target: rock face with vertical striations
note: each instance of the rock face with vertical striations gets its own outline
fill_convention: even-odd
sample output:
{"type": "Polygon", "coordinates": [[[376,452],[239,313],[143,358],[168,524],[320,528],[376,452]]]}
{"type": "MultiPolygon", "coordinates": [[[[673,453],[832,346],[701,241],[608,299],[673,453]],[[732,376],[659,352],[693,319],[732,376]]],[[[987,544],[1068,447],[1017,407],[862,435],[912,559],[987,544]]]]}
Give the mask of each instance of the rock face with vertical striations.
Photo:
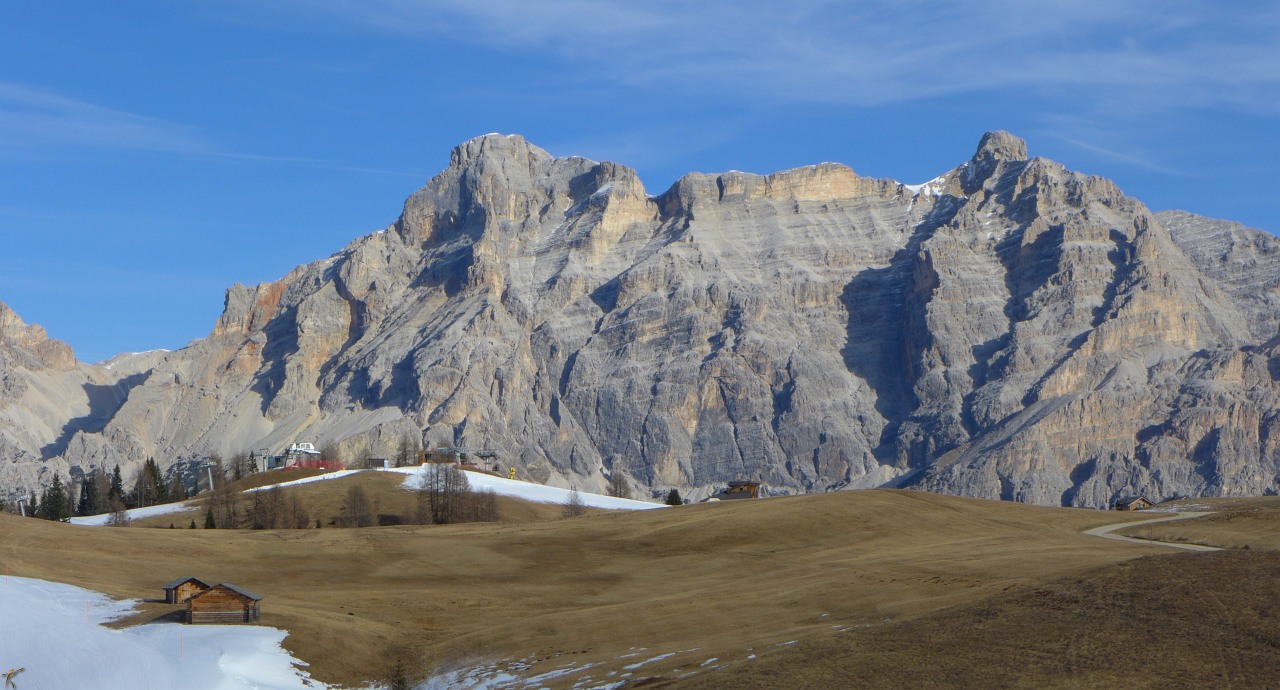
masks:
{"type": "Polygon", "coordinates": [[[534,480],[600,491],[614,472],[655,495],[674,487],[697,498],[735,479],[756,479],[776,493],[897,484],[957,494],[1056,505],[1103,506],[1119,495],[1253,495],[1276,489],[1280,362],[1276,362],[1280,265],[1274,237],[1234,225],[1179,213],[1153,214],[1106,179],[1074,173],[1051,161],[1027,157],[1025,142],[1003,131],[986,134],[971,160],[921,186],[861,177],[843,165],[825,164],[771,174],[688,175],[660,195],[649,195],[634,171],[622,165],[551,156],[516,136],[487,135],[457,146],[446,169],[408,199],[399,221],[273,283],[229,289],[224,312],[210,335],[134,374],[125,399],[103,424],[72,428],[42,456],[76,468],[132,466],[144,459],[279,447],[297,439],[335,447],[349,459],[388,455],[400,444],[486,448],[534,480]]]}
{"type": "Polygon", "coordinates": [[[77,361],[71,348],[66,343],[49,338],[41,326],[27,324],[7,305],[0,303],[0,500],[24,496],[51,480],[54,472],[66,477],[72,468],[60,455],[73,435],[82,431],[93,433],[101,431],[127,397],[130,388],[145,379],[145,374],[82,364],[77,361]]]}

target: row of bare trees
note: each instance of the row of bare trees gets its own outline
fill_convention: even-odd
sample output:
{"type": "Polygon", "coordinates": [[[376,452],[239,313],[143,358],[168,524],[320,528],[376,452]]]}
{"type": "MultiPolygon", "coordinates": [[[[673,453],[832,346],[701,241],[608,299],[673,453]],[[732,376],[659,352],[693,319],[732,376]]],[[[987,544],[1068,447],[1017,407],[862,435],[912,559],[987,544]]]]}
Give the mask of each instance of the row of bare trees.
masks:
{"type": "Polygon", "coordinates": [[[465,522],[489,522],[498,520],[498,508],[495,495],[491,490],[473,491],[465,473],[453,464],[429,464],[423,466],[419,478],[417,505],[414,521],[418,524],[447,524],[465,522]]]}

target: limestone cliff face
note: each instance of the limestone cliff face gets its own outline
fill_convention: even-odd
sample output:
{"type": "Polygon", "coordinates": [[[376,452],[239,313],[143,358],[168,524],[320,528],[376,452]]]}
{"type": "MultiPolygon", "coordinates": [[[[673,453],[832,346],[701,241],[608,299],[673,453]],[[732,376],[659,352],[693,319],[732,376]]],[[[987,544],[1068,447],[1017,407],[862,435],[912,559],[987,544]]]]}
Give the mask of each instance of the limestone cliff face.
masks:
{"type": "Polygon", "coordinates": [[[73,434],[81,430],[100,431],[127,397],[130,387],[142,381],[136,372],[114,371],[78,363],[68,344],[49,338],[41,326],[25,324],[7,305],[0,303],[0,498],[12,498],[26,494],[52,479],[54,472],[67,477],[71,467],[60,455],[73,434]]]}
{"type": "Polygon", "coordinates": [[[394,226],[360,239],[325,261],[297,268],[278,282],[228,290],[225,310],[210,336],[153,364],[101,428],[74,429],[57,453],[70,467],[129,465],[147,458],[279,447],[295,439],[337,446],[350,458],[388,455],[406,438],[418,445],[486,447],[536,480],[599,491],[610,474],[623,471],[638,489],[704,494],[735,478],[758,478],[776,493],[898,484],[946,492],[1049,504],[1104,505],[1121,493],[1167,496],[1260,493],[1277,487],[1276,311],[1280,265],[1270,236],[1187,215],[1155,215],[1110,183],[1028,155],[1021,139],[996,131],[985,136],[971,160],[922,186],[865,178],[840,165],[826,164],[763,176],[740,173],[687,175],[662,194],[650,195],[629,167],[574,158],[557,159],[515,136],[486,135],[455,148],[448,167],[409,199],[394,226]]]}

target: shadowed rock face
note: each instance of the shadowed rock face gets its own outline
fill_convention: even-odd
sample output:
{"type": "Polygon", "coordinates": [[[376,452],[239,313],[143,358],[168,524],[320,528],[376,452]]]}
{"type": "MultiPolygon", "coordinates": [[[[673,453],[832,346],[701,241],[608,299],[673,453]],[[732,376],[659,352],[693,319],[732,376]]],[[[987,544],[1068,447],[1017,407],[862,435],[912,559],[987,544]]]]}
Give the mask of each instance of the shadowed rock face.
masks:
{"type": "Polygon", "coordinates": [[[774,492],[876,486],[892,481],[941,492],[1051,504],[1104,506],[1117,495],[1223,495],[1261,493],[1276,486],[1277,342],[1275,241],[1263,233],[1187,215],[1154,215],[1107,180],[1074,173],[1051,161],[1027,158],[1025,142],[1003,131],[986,134],[971,160],[922,186],[864,178],[842,165],[826,164],[769,175],[690,175],[653,197],[629,167],[577,158],[556,159],[517,136],[486,135],[455,148],[448,168],[408,199],[398,222],[274,283],[229,289],[224,312],[210,336],[157,362],[105,424],[73,430],[58,452],[69,466],[130,466],[145,458],[278,447],[294,439],[336,445],[349,457],[390,455],[399,443],[489,448],[533,479],[597,490],[619,470],[640,488],[704,495],[733,479],[760,479],[774,492]]]}
{"type": "Polygon", "coordinates": [[[51,480],[54,472],[66,477],[73,468],[59,455],[65,450],[70,439],[83,431],[96,432],[102,431],[127,397],[130,389],[145,379],[145,373],[123,367],[118,369],[92,366],[77,362],[71,348],[63,342],[49,338],[41,326],[25,324],[7,305],[0,303],[0,499],[10,499],[26,495],[51,480]]]}

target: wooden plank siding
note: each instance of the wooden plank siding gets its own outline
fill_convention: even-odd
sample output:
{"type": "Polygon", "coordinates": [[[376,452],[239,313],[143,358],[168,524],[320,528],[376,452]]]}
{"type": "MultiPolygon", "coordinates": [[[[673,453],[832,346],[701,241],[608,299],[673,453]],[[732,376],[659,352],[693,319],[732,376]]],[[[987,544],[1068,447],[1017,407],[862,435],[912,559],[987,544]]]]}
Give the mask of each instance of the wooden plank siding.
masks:
{"type": "Polygon", "coordinates": [[[258,621],[260,616],[260,598],[224,583],[220,583],[188,600],[188,623],[250,623],[258,621]]]}
{"type": "Polygon", "coordinates": [[[175,604],[180,604],[185,603],[191,597],[209,588],[208,584],[196,578],[193,577],[171,583],[163,588],[165,592],[165,599],[166,603],[175,604]]]}
{"type": "Polygon", "coordinates": [[[208,587],[196,581],[189,581],[171,590],[173,597],[172,603],[178,604],[184,603],[194,595],[204,591],[208,587]]]}

